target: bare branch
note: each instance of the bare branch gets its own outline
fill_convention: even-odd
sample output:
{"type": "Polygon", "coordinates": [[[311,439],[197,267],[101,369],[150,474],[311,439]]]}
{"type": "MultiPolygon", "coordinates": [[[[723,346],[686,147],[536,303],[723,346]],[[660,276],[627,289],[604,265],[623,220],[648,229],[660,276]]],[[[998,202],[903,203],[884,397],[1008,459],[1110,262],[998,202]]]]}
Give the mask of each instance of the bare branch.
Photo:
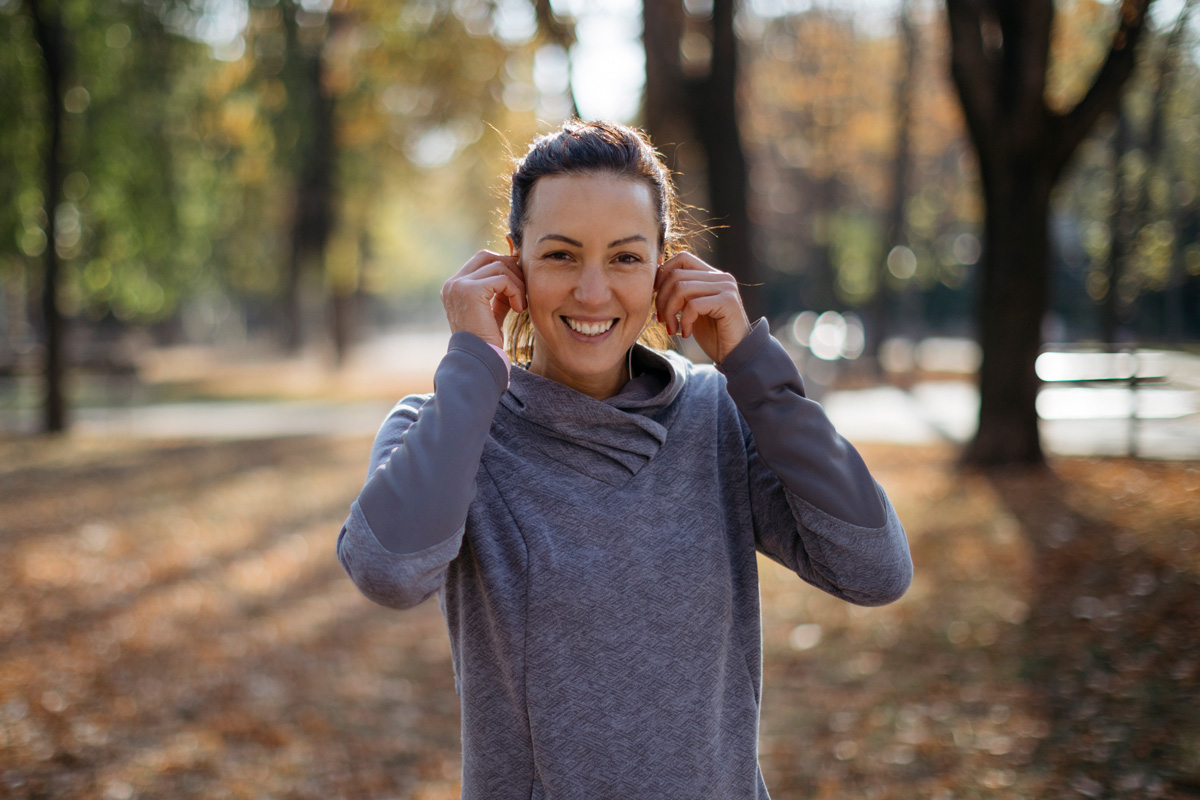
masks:
{"type": "Polygon", "coordinates": [[[1186,0],[1174,27],[1169,35],[1158,63],[1155,85],[1154,101],[1146,148],[1151,161],[1157,160],[1161,152],[1163,144],[1167,102],[1173,89],[1175,72],[1184,35],[1196,0],[1186,0]]]}
{"type": "Polygon", "coordinates": [[[998,115],[997,71],[994,63],[989,59],[983,33],[983,12],[979,0],[945,0],[951,40],[951,74],[958,92],[968,127],[977,146],[981,147],[992,138],[990,134],[998,115]]]}
{"type": "Polygon", "coordinates": [[[1016,128],[1014,137],[1026,143],[1036,141],[1042,135],[1045,116],[1045,87],[1050,55],[1050,39],[1055,5],[1049,0],[1023,0],[1016,3],[996,3],[996,12],[1003,36],[1003,62],[1001,96],[1002,113],[1011,118],[1016,128]]]}
{"type": "Polygon", "coordinates": [[[579,110],[572,80],[574,71],[570,53],[571,47],[576,43],[576,32],[574,20],[566,21],[559,17],[554,11],[549,0],[535,0],[534,4],[538,30],[546,39],[562,49],[567,59],[567,93],[570,101],[572,117],[580,118],[579,110]]]}
{"type": "Polygon", "coordinates": [[[1056,172],[1064,167],[1071,155],[1100,115],[1115,108],[1119,100],[1123,86],[1134,70],[1136,46],[1145,29],[1149,7],[1154,0],[1122,0],[1120,11],[1120,23],[1114,35],[1108,55],[1087,92],[1075,107],[1064,114],[1054,116],[1056,132],[1052,161],[1056,172]]]}

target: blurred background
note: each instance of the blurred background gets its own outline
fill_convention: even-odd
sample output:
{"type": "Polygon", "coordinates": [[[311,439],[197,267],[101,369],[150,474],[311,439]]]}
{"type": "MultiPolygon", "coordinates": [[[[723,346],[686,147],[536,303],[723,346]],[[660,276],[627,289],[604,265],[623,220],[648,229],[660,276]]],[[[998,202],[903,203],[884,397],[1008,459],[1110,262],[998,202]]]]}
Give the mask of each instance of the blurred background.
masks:
{"type": "MultiPolygon", "coordinates": [[[[1161,0],[1131,16],[1129,47],[1112,4],[1074,0],[1039,22],[980,17],[955,39],[953,4],[903,0],[826,4],[777,0],[594,3],[571,1],[166,0],[93,3],[5,0],[0,106],[0,424],[8,433],[64,429],[75,420],[112,424],[111,408],[162,400],[208,357],[231,366],[234,353],[277,364],[301,356],[331,375],[369,357],[373,369],[427,372],[444,324],[437,294],[443,280],[481,246],[502,249],[506,175],[530,138],[574,114],[645,126],[676,171],[699,253],[741,278],[747,305],[792,346],[816,395],[835,385],[910,385],[930,374],[963,378],[955,408],[925,408],[960,438],[973,436],[969,420],[1019,407],[994,427],[1023,443],[1011,454],[983,441],[980,460],[1038,461],[1033,362],[1043,347],[1111,353],[1149,347],[1153,366],[1095,362],[1081,374],[1070,359],[1041,376],[1060,397],[1041,400],[1042,431],[1060,451],[1078,452],[1088,435],[1107,453],[1130,449],[1126,418],[1177,419],[1197,412],[1196,394],[1159,384],[1140,399],[1127,390],[1130,377],[1197,379],[1192,353],[1200,336],[1200,77],[1193,1],[1161,0]],[[1085,393],[1077,379],[1090,376],[1113,383],[1085,393]],[[1090,417],[1087,435],[1058,423],[1090,417]],[[1030,100],[1011,90],[1026,83],[1039,89],[1030,100]],[[989,84],[959,78],[992,71],[989,84]]],[[[1156,447],[1171,457],[1196,456],[1199,442],[1173,426],[1156,447]]],[[[396,386],[380,380],[377,398],[393,397],[396,386]]]]}
{"type": "Polygon", "coordinates": [[[1196,0],[1035,0],[1016,9],[998,0],[0,0],[0,698],[0,795],[16,797],[458,797],[457,708],[443,623],[432,603],[400,616],[366,606],[333,560],[333,538],[364,477],[371,436],[398,396],[427,391],[449,335],[437,292],[478,248],[504,249],[507,174],[531,138],[573,116],[629,122],[647,130],[676,173],[696,253],[737,276],[751,317],[765,316],[837,426],[863,453],[905,519],[918,569],[910,596],[886,610],[847,610],[762,563],[766,691],[761,752],[768,785],[782,797],[1196,797],[1200,780],[1200,202],[1200,16],[1196,0]]]}

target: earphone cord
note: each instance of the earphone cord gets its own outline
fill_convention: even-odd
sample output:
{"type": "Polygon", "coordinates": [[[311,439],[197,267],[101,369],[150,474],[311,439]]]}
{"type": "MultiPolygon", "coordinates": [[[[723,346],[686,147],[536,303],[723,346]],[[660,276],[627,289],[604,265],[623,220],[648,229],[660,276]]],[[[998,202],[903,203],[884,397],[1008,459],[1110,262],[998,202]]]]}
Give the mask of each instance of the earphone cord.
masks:
{"type": "Polygon", "coordinates": [[[648,320],[643,326],[635,342],[631,345],[627,353],[627,362],[628,380],[633,380],[634,376],[632,366],[633,351],[641,337],[644,333],[649,323],[648,320]]]}

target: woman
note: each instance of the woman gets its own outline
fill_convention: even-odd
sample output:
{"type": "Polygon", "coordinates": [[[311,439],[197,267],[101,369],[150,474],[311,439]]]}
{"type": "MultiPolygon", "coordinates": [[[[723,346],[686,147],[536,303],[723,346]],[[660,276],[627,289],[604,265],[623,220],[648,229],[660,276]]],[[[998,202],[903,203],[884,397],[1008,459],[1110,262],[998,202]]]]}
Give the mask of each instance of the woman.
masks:
{"type": "Polygon", "coordinates": [[[817,404],[805,398],[800,375],[763,320],[749,324],[733,278],[684,251],[667,257],[676,240],[672,186],[660,158],[642,135],[621,125],[572,122],[534,142],[513,173],[507,256],[481,251],[444,285],[442,297],[453,333],[430,395],[404,398],[384,423],[373,447],[371,473],[338,538],[338,559],[363,593],[380,604],[406,609],[436,594],[448,626],[463,718],[463,798],[767,798],[756,755],[762,662],[756,552],[764,553],[823,590],[857,604],[878,605],[899,598],[912,578],[906,537],[888,501],[853,448],[837,434],[817,404]],[[659,325],[672,334],[692,337],[717,366],[701,366],[636,343],[659,325]],[[501,323],[510,318],[507,355],[501,323]]]}

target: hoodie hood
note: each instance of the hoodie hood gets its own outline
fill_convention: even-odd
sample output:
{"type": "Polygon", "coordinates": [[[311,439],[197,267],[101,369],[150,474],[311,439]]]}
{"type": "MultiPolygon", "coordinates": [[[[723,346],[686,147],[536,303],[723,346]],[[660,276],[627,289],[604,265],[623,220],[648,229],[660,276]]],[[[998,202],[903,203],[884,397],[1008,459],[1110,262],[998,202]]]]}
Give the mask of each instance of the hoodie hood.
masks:
{"type": "Polygon", "coordinates": [[[524,430],[520,446],[532,447],[569,468],[614,486],[622,486],[656,455],[665,442],[678,405],[675,401],[685,387],[688,363],[679,355],[660,353],[638,344],[633,353],[634,378],[614,397],[599,401],[557,382],[519,368],[513,368],[508,390],[501,398],[501,409],[517,419],[517,425],[524,430]]]}

